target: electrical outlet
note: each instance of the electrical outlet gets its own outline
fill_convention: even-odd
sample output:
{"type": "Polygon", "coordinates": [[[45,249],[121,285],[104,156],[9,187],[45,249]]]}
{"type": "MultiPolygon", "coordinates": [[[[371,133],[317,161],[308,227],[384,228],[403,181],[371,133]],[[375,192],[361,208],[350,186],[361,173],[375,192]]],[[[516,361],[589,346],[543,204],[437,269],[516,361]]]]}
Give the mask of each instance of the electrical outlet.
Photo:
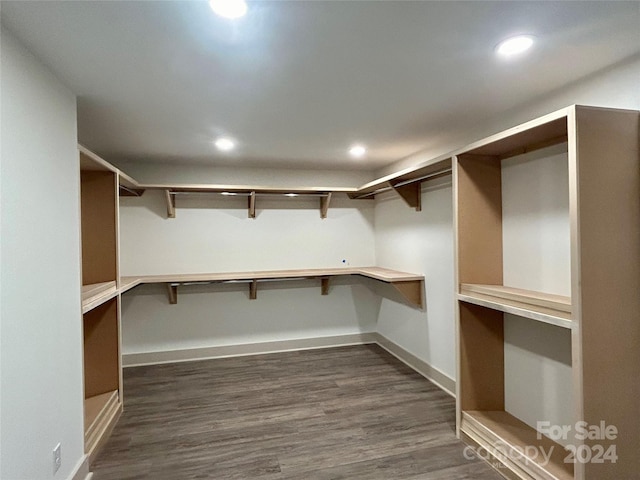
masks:
{"type": "Polygon", "coordinates": [[[53,450],[53,470],[54,476],[61,466],[61,445],[59,442],[53,450]]]}

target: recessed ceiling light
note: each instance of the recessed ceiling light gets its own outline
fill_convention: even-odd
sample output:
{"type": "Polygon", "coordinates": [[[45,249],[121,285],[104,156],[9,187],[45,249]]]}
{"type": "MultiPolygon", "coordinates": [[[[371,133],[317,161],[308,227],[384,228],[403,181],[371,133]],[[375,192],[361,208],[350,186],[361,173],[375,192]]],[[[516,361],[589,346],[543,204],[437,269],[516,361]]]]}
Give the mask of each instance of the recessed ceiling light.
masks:
{"type": "Polygon", "coordinates": [[[236,19],[244,16],[247,12],[247,3],[243,0],[210,0],[209,4],[212,10],[219,16],[229,19],[236,19]]]}
{"type": "Polygon", "coordinates": [[[223,137],[221,137],[215,141],[215,145],[218,150],[223,151],[230,151],[234,149],[236,145],[235,141],[229,138],[223,137]]]}
{"type": "Polygon", "coordinates": [[[295,197],[299,195],[295,193],[286,193],[288,194],[284,194],[289,197],[295,197]]]}
{"type": "Polygon", "coordinates": [[[495,49],[497,54],[506,58],[518,55],[528,50],[533,46],[534,38],[532,35],[519,35],[517,36],[511,37],[499,43],[495,49]]]}
{"type": "Polygon", "coordinates": [[[349,153],[352,157],[354,157],[358,158],[363,157],[366,153],[367,152],[366,148],[362,145],[355,145],[350,148],[349,153]]]}

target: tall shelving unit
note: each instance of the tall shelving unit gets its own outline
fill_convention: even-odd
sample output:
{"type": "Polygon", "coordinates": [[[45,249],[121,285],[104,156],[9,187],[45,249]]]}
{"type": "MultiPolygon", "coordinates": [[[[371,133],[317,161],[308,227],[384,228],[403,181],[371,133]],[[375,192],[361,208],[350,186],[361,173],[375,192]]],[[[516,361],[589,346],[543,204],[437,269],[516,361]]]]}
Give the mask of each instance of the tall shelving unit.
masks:
{"type": "Polygon", "coordinates": [[[91,461],[115,425],[122,411],[122,387],[119,278],[118,269],[118,203],[119,175],[115,169],[98,157],[81,147],[80,152],[82,276],[82,298],[84,353],[84,392],[85,450],[91,461]]]}
{"type": "Polygon", "coordinates": [[[453,158],[456,243],[458,355],[457,422],[459,437],[488,451],[492,461],[506,478],[596,480],[636,478],[640,469],[640,424],[637,403],[640,393],[640,215],[639,112],[572,106],[473,144],[459,151],[453,158]],[[503,282],[502,163],[505,159],[557,144],[566,144],[569,197],[571,296],[525,290],[503,282]],[[616,440],[576,438],[574,427],[567,441],[583,453],[582,460],[598,454],[600,444],[605,452],[615,444],[616,461],[566,463],[567,451],[561,445],[546,437],[505,409],[505,322],[509,321],[505,313],[518,315],[531,322],[542,322],[555,326],[550,331],[569,330],[571,339],[572,401],[567,407],[572,415],[572,426],[579,421],[598,426],[602,421],[619,429],[616,440]],[[527,448],[554,452],[548,463],[522,452],[527,448]]]}

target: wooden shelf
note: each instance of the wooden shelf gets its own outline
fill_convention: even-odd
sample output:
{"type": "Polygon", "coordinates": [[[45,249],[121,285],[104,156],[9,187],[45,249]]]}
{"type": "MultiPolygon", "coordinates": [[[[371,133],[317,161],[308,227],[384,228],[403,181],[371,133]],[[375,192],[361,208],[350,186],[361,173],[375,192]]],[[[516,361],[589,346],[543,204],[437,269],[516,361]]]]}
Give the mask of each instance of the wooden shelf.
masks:
{"type": "Polygon", "coordinates": [[[295,187],[291,188],[229,185],[164,185],[150,184],[148,185],[139,185],[137,189],[132,187],[132,191],[151,189],[160,189],[164,191],[168,218],[175,218],[176,212],[176,196],[183,194],[212,193],[235,197],[247,197],[248,218],[256,218],[256,197],[265,196],[315,197],[319,199],[320,218],[326,218],[328,210],[333,193],[353,193],[356,189],[348,188],[324,187],[295,187]]]}
{"type": "Polygon", "coordinates": [[[330,202],[333,194],[338,193],[347,194],[350,198],[365,200],[375,198],[376,194],[391,190],[396,191],[411,208],[421,211],[421,200],[420,183],[426,180],[451,174],[452,159],[450,155],[445,155],[393,174],[382,177],[359,187],[277,187],[252,185],[190,184],[142,184],[117,169],[98,157],[94,157],[119,175],[120,194],[124,196],[140,196],[146,190],[163,190],[165,194],[168,218],[175,218],[176,195],[194,193],[208,193],[247,197],[248,213],[249,218],[255,218],[256,197],[262,195],[314,196],[319,197],[319,205],[321,218],[326,218],[330,202]]]}
{"type": "Polygon", "coordinates": [[[108,282],[104,282],[86,285],[82,285],[82,312],[83,314],[109,300],[118,294],[118,291],[115,280],[108,282]]]}
{"type": "Polygon", "coordinates": [[[566,328],[572,328],[574,324],[571,313],[571,299],[568,297],[497,285],[469,284],[461,284],[458,299],[463,301],[509,313],[566,328]]]}
{"type": "Polygon", "coordinates": [[[485,449],[505,467],[514,472],[520,478],[528,478],[544,480],[573,480],[574,476],[573,464],[563,462],[568,453],[564,447],[544,436],[539,439],[537,431],[505,411],[463,411],[461,418],[461,431],[473,441],[485,449]],[[525,457],[526,452],[533,451],[532,446],[540,454],[535,458],[525,457]],[[550,455],[548,465],[543,461],[542,450],[546,455],[550,455]]]}
{"type": "Polygon", "coordinates": [[[159,275],[122,277],[120,293],[123,293],[140,284],[157,283],[166,283],[170,304],[177,304],[177,287],[181,285],[222,282],[247,282],[250,286],[250,299],[257,299],[257,285],[259,281],[294,279],[321,279],[321,291],[323,295],[329,294],[329,278],[339,276],[358,275],[391,284],[409,303],[419,308],[423,308],[424,276],[377,267],[358,268],[303,269],[216,273],[159,275]]]}
{"type": "Polygon", "coordinates": [[[119,392],[116,390],[86,398],[84,402],[85,445],[85,452],[92,458],[97,452],[98,448],[106,439],[115,425],[122,411],[122,404],[119,399],[119,392]]]}
{"type": "Polygon", "coordinates": [[[421,190],[420,186],[423,181],[451,174],[451,155],[446,155],[402,171],[382,177],[359,187],[356,191],[349,193],[349,197],[353,199],[374,199],[376,194],[393,190],[411,207],[417,211],[421,211],[421,190]]]}
{"type": "Polygon", "coordinates": [[[533,151],[556,144],[567,142],[568,138],[568,119],[571,110],[571,106],[555,112],[471,144],[455,152],[455,156],[465,155],[490,156],[503,159],[533,151]]]}

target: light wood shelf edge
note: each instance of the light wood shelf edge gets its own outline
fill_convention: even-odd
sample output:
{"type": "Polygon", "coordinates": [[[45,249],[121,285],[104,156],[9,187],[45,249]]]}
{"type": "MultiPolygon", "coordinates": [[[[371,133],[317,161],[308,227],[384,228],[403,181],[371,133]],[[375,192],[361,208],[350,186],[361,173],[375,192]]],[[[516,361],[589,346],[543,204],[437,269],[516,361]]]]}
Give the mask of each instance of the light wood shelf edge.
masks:
{"type": "Polygon", "coordinates": [[[122,412],[122,403],[119,398],[118,390],[86,398],[84,403],[85,413],[85,452],[89,457],[90,464],[94,460],[100,448],[106,441],[118,420],[122,412]]]}
{"type": "Polygon", "coordinates": [[[539,440],[537,431],[507,412],[501,411],[463,411],[461,417],[461,431],[488,452],[497,460],[514,473],[519,478],[527,478],[537,480],[574,480],[573,464],[564,463],[564,458],[568,455],[563,446],[542,435],[539,440]],[[546,453],[551,452],[549,465],[543,465],[534,459],[519,455],[515,452],[525,452],[525,447],[543,448],[546,453]],[[513,455],[506,455],[504,446],[515,450],[513,455]]]}
{"type": "Polygon", "coordinates": [[[95,284],[85,285],[82,286],[82,313],[84,314],[118,295],[119,292],[116,285],[116,281],[111,281],[109,282],[103,282],[95,284]]]}
{"type": "Polygon", "coordinates": [[[516,315],[537,321],[565,328],[574,328],[577,324],[572,320],[571,301],[569,297],[497,285],[473,284],[460,284],[460,293],[456,295],[458,300],[516,315]]]}
{"type": "Polygon", "coordinates": [[[250,299],[257,299],[257,283],[261,280],[308,279],[321,279],[321,294],[326,295],[329,290],[329,278],[339,276],[358,275],[387,283],[395,287],[408,302],[420,308],[424,308],[424,276],[377,267],[365,267],[361,268],[300,269],[296,270],[278,270],[247,272],[231,272],[225,273],[130,276],[121,278],[119,292],[123,293],[141,284],[162,283],[166,284],[169,301],[172,305],[177,303],[177,286],[182,283],[245,281],[250,283],[250,299]]]}
{"type": "Polygon", "coordinates": [[[465,295],[472,296],[476,294],[493,297],[498,299],[509,300],[519,303],[545,308],[571,314],[571,297],[522,289],[499,285],[475,284],[463,284],[460,285],[460,293],[465,295]]]}
{"type": "Polygon", "coordinates": [[[507,300],[497,301],[492,297],[486,297],[476,294],[472,296],[469,295],[457,294],[457,300],[468,303],[515,315],[536,321],[568,329],[576,328],[576,323],[569,318],[564,312],[542,309],[532,309],[531,306],[522,304],[517,305],[507,300]]]}
{"type": "MultiPolygon", "coordinates": [[[[535,119],[516,126],[467,145],[452,153],[456,156],[476,152],[484,147],[501,142],[507,139],[515,137],[524,133],[558,121],[569,116],[574,106],[569,106],[535,119]]],[[[550,140],[552,138],[558,141],[560,137],[559,135],[552,135],[552,137],[535,141],[533,143],[539,143],[540,140],[550,140]]],[[[518,154],[523,152],[512,151],[513,154],[518,154]]],[[[564,136],[566,142],[566,130],[564,136]]]]}
{"type": "Polygon", "coordinates": [[[126,276],[120,278],[120,287],[119,291],[121,294],[141,284],[143,278],[134,276],[126,276]]]}

